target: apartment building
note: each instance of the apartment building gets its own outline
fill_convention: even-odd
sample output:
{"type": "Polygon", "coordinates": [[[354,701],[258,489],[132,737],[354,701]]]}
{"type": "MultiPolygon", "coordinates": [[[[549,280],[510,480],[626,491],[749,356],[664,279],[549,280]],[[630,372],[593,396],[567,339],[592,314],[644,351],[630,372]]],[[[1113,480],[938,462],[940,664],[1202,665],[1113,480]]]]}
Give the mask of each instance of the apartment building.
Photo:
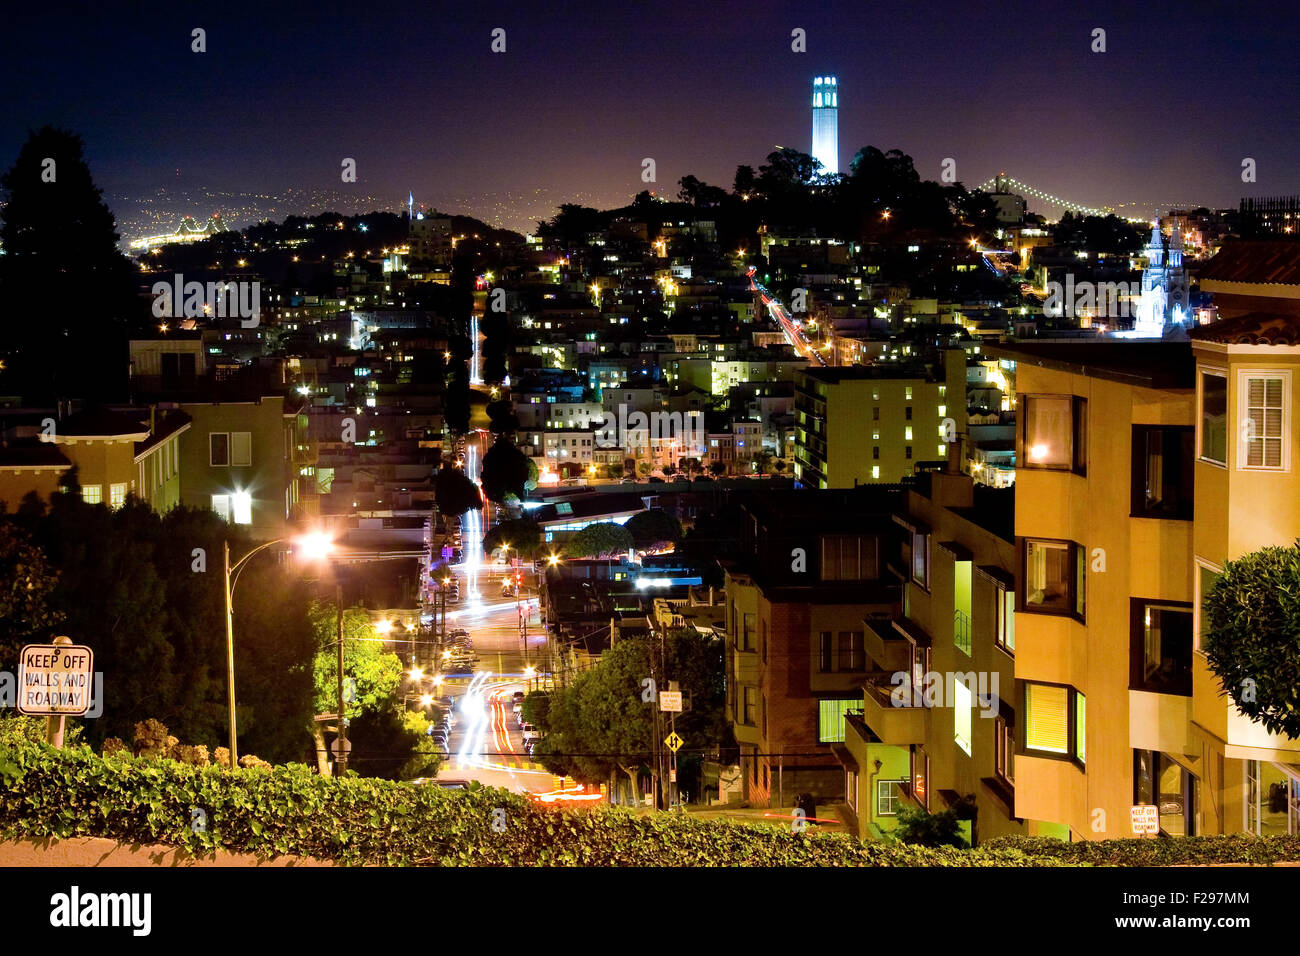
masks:
{"type": "Polygon", "coordinates": [[[903,583],[902,613],[888,619],[864,620],[867,666],[860,709],[845,714],[844,745],[835,749],[845,771],[845,799],[861,838],[880,838],[895,828],[899,807],[914,806],[933,812],[952,808],[958,813],[968,843],[1027,831],[1015,808],[1014,737],[1018,723],[1015,705],[1015,596],[1014,491],[977,486],[958,470],[959,455],[954,442],[952,462],[945,470],[924,473],[893,518],[900,536],[899,560],[893,570],[903,583]]]}
{"type": "Polygon", "coordinates": [[[180,405],[192,424],[179,443],[182,505],[214,510],[226,521],[249,526],[254,536],[272,538],[284,535],[287,521],[303,511],[315,489],[315,478],[302,472],[312,472],[306,414],[280,396],[266,396],[255,401],[187,403],[180,405]]]}
{"type": "Polygon", "coordinates": [[[844,796],[843,772],[833,747],[844,740],[844,712],[861,706],[861,686],[867,672],[864,619],[890,619],[899,608],[899,585],[884,569],[884,558],[894,530],[889,515],[899,496],[881,489],[862,489],[833,496],[766,495],[745,504],[744,559],[724,565],[727,602],[727,709],[741,753],[745,798],[751,806],[790,806],[798,793],[811,793],[824,801],[839,802],[844,796]]]}
{"type": "Polygon", "coordinates": [[[1300,490],[1292,457],[1300,335],[1296,318],[1254,315],[1197,328],[1189,344],[1116,342],[999,346],[998,355],[1016,362],[1018,405],[1016,525],[1016,705],[1015,807],[1032,832],[1079,840],[1130,836],[1130,808],[1155,804],[1163,834],[1296,832],[1300,742],[1272,736],[1237,712],[1199,650],[1200,603],[1226,562],[1268,545],[1290,545],[1300,533],[1300,490]],[[1266,811],[1265,794],[1281,793],[1277,811],[1266,811]],[[1238,420],[1257,423],[1256,432],[1229,427],[1238,420]]]}
{"type": "Polygon", "coordinates": [[[917,463],[947,459],[947,443],[966,431],[966,359],[963,349],[942,350],[937,365],[884,363],[873,366],[842,368],[804,368],[795,379],[795,416],[797,432],[794,474],[797,483],[810,488],[849,488],[862,483],[896,483],[914,472],[917,463]]]}

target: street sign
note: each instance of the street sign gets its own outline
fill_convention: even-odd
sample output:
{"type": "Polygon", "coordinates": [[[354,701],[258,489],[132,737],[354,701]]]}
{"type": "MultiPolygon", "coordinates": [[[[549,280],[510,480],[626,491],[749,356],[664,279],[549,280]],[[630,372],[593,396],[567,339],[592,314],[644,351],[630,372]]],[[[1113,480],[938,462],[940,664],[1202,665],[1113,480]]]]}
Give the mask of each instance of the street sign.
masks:
{"type": "Polygon", "coordinates": [[[82,716],[88,711],[93,683],[93,652],[88,646],[69,644],[25,645],[20,652],[18,672],[18,697],[17,708],[21,714],[38,716],[82,716]]]}
{"type": "Polygon", "coordinates": [[[682,692],[678,691],[660,691],[659,696],[660,710],[666,712],[681,712],[683,709],[683,703],[682,692]]]}
{"type": "Polygon", "coordinates": [[[345,739],[341,741],[336,738],[330,745],[330,751],[337,757],[339,754],[339,747],[340,741],[343,745],[342,749],[345,754],[350,753],[352,746],[351,740],[345,739]]]}
{"type": "Polygon", "coordinates": [[[1131,807],[1131,820],[1132,832],[1136,835],[1157,835],[1159,831],[1159,825],[1158,808],[1153,805],[1137,805],[1131,807]]]}
{"type": "Polygon", "coordinates": [[[665,745],[675,754],[685,741],[674,731],[664,741],[665,745]]]}

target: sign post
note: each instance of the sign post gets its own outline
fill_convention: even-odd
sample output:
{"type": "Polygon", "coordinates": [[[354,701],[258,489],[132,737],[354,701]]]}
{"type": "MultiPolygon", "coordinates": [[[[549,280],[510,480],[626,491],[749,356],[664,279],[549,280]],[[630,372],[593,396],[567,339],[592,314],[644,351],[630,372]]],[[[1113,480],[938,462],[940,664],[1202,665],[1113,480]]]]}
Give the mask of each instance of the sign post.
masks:
{"type": "Polygon", "coordinates": [[[59,750],[63,746],[65,716],[83,716],[89,709],[93,680],[93,652],[88,646],[74,644],[67,636],[57,636],[50,645],[25,645],[20,652],[18,674],[18,711],[23,714],[47,717],[47,742],[59,750]]]}

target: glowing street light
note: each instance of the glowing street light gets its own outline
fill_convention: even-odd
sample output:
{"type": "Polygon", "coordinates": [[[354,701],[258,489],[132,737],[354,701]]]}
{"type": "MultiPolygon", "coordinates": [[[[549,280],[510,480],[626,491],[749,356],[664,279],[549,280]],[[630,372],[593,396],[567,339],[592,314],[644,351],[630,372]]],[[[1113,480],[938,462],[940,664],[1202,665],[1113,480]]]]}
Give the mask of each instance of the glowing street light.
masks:
{"type": "MultiPolygon", "coordinates": [[[[263,550],[292,539],[283,537],[263,543],[252,549],[232,565],[230,559],[229,541],[223,542],[223,576],[225,603],[225,621],[227,661],[228,701],[228,744],[231,768],[238,766],[235,688],[233,616],[233,593],[240,573],[251,558],[263,550]]],[[[329,536],[321,532],[310,532],[295,539],[298,552],[310,560],[325,557],[334,546],[329,536]]]]}

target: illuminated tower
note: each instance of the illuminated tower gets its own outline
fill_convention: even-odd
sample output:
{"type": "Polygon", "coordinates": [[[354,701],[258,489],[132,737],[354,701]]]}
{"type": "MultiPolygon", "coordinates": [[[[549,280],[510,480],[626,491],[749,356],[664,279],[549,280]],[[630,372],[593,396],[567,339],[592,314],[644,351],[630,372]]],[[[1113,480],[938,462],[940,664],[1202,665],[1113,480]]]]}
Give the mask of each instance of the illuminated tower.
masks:
{"type": "Polygon", "coordinates": [[[833,76],[817,76],[813,82],[813,95],[812,142],[811,155],[822,164],[822,174],[827,175],[838,174],[838,101],[837,78],[833,76]]]}

